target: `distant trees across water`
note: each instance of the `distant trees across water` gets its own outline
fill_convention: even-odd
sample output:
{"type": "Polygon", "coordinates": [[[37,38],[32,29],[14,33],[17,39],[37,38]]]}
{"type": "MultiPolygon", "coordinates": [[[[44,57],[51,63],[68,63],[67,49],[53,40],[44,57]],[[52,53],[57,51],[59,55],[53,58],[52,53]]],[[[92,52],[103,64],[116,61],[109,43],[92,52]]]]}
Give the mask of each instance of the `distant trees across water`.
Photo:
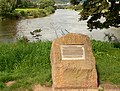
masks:
{"type": "Polygon", "coordinates": [[[52,13],[54,13],[55,9],[54,5],[55,3],[55,1],[53,0],[39,0],[35,2],[32,2],[35,0],[30,1],[32,0],[0,0],[0,16],[2,19],[9,18],[19,18],[28,16],[41,17],[48,15],[52,13]]]}

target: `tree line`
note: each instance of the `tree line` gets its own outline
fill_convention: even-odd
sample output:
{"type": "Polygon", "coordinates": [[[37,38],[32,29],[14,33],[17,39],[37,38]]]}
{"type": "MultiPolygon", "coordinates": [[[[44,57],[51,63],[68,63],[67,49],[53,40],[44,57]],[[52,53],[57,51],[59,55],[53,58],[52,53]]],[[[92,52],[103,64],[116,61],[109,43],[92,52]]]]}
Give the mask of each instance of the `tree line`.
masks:
{"type": "MultiPolygon", "coordinates": [[[[87,20],[87,26],[88,26],[90,31],[92,31],[94,29],[98,29],[98,28],[100,29],[114,27],[119,28],[120,26],[120,0],[75,0],[70,0],[70,3],[73,5],[79,5],[81,2],[82,1],[83,5],[82,3],[82,11],[80,13],[81,17],[80,15],[80,20],[87,20]],[[105,21],[101,21],[101,18],[105,19],[103,20],[105,21]]],[[[44,9],[45,7],[54,6],[55,2],[54,0],[38,0],[37,2],[33,2],[30,0],[0,0],[0,16],[2,17],[6,17],[12,13],[13,13],[16,8],[26,8],[30,7],[44,9]]],[[[49,8],[48,9],[49,11],[49,8]]]]}
{"type": "Polygon", "coordinates": [[[11,16],[15,14],[16,14],[16,13],[15,9],[18,8],[24,8],[22,9],[29,8],[36,8],[43,9],[47,7],[51,8],[51,6],[53,10],[55,2],[54,0],[39,0],[36,2],[34,2],[30,0],[0,0],[0,17],[5,18],[9,16],[11,16]]]}

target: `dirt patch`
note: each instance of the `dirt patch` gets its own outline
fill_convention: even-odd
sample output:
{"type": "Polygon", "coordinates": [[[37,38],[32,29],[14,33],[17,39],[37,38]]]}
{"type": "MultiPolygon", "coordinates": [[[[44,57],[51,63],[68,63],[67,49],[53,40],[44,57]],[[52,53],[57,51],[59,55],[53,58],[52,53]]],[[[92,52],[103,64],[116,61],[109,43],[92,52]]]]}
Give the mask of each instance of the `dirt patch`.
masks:
{"type": "Polygon", "coordinates": [[[103,84],[99,85],[105,90],[103,91],[120,91],[120,85],[112,84],[108,83],[103,84]]]}
{"type": "Polygon", "coordinates": [[[42,86],[39,84],[38,85],[34,85],[32,88],[33,91],[52,91],[52,87],[48,87],[42,86]]]}
{"type": "MultiPolygon", "coordinates": [[[[103,91],[120,91],[120,86],[119,85],[115,85],[115,84],[109,84],[108,82],[107,84],[102,84],[99,86],[103,88],[103,91]]],[[[32,88],[33,91],[52,91],[52,87],[41,86],[39,83],[38,85],[35,85],[32,88]]],[[[93,91],[88,89],[88,91],[93,91]]],[[[74,91],[74,90],[70,90],[70,91],[74,91]]],[[[66,91],[69,91],[69,90],[66,90],[66,91]]],[[[77,91],[76,89],[75,91],[77,91]]],[[[82,90],[83,91],[83,90],[82,90]]],[[[87,91],[87,90],[86,91],[87,91]]]]}
{"type": "Polygon", "coordinates": [[[17,82],[15,81],[8,81],[10,82],[6,82],[5,85],[7,86],[11,86],[15,83],[17,82]]]}
{"type": "MultiPolygon", "coordinates": [[[[120,91],[120,85],[111,84],[107,83],[103,84],[102,84],[98,87],[102,87],[100,88],[104,90],[102,91],[120,91]]],[[[32,90],[33,91],[52,91],[52,87],[41,86],[39,83],[38,85],[34,85],[32,88],[32,90]]],[[[11,86],[15,83],[17,82],[15,81],[8,81],[10,82],[6,82],[5,85],[7,86],[11,86]]],[[[25,89],[19,89],[15,90],[12,91],[31,91],[31,90],[25,89]]],[[[74,91],[72,90],[70,90],[70,91],[74,91]]],[[[83,90],[82,89],[82,91],[83,91],[83,90]]],[[[68,90],[68,91],[69,91],[69,90],[68,90]]]]}

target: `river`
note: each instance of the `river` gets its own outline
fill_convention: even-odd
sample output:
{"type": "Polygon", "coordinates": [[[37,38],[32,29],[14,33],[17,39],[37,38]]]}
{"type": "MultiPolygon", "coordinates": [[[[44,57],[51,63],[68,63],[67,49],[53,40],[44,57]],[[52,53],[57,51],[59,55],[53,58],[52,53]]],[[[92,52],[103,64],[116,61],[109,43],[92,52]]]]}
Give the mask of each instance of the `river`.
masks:
{"type": "Polygon", "coordinates": [[[17,20],[8,20],[0,22],[0,41],[3,42],[12,42],[16,41],[16,37],[23,36],[23,35],[27,37],[28,39],[32,41],[35,40],[30,33],[30,32],[35,30],[36,29],[42,29],[42,32],[39,34],[43,35],[39,38],[42,40],[49,40],[51,41],[58,37],[63,36],[61,35],[68,33],[65,30],[65,29],[71,33],[80,33],[88,35],[91,39],[94,39],[103,41],[104,39],[104,33],[111,33],[115,35],[118,39],[119,41],[120,39],[120,28],[113,28],[98,30],[100,29],[94,30],[91,33],[88,29],[87,31],[87,25],[86,21],[78,21],[80,16],[78,14],[80,13],[72,10],[58,9],[55,13],[49,16],[41,18],[27,19],[17,20]]]}

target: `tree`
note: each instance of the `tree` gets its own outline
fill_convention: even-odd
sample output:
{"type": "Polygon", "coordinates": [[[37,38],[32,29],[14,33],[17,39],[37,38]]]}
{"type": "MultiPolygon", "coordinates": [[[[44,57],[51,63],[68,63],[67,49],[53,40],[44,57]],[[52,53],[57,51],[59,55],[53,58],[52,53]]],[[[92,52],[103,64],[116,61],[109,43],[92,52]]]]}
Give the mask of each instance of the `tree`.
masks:
{"type": "Polygon", "coordinates": [[[2,17],[6,17],[11,13],[12,13],[13,10],[15,10],[16,0],[0,0],[0,16],[2,17]]]}
{"type": "Polygon", "coordinates": [[[78,5],[80,2],[80,0],[70,0],[70,3],[73,5],[78,5]]]}
{"type": "Polygon", "coordinates": [[[35,5],[35,1],[34,3],[30,0],[17,0],[17,2],[16,7],[19,8],[25,8],[34,7],[35,5]]]}
{"type": "Polygon", "coordinates": [[[81,15],[80,20],[87,20],[87,25],[89,28],[91,32],[94,29],[98,29],[98,28],[100,29],[114,27],[119,28],[120,26],[120,0],[87,0],[83,3],[82,7],[83,5],[83,9],[81,13],[79,14],[81,15]],[[106,19],[103,21],[101,21],[101,17],[102,18],[106,19]]]}
{"type": "Polygon", "coordinates": [[[39,3],[39,8],[43,9],[50,6],[54,6],[55,2],[54,0],[40,0],[39,3]]]}

